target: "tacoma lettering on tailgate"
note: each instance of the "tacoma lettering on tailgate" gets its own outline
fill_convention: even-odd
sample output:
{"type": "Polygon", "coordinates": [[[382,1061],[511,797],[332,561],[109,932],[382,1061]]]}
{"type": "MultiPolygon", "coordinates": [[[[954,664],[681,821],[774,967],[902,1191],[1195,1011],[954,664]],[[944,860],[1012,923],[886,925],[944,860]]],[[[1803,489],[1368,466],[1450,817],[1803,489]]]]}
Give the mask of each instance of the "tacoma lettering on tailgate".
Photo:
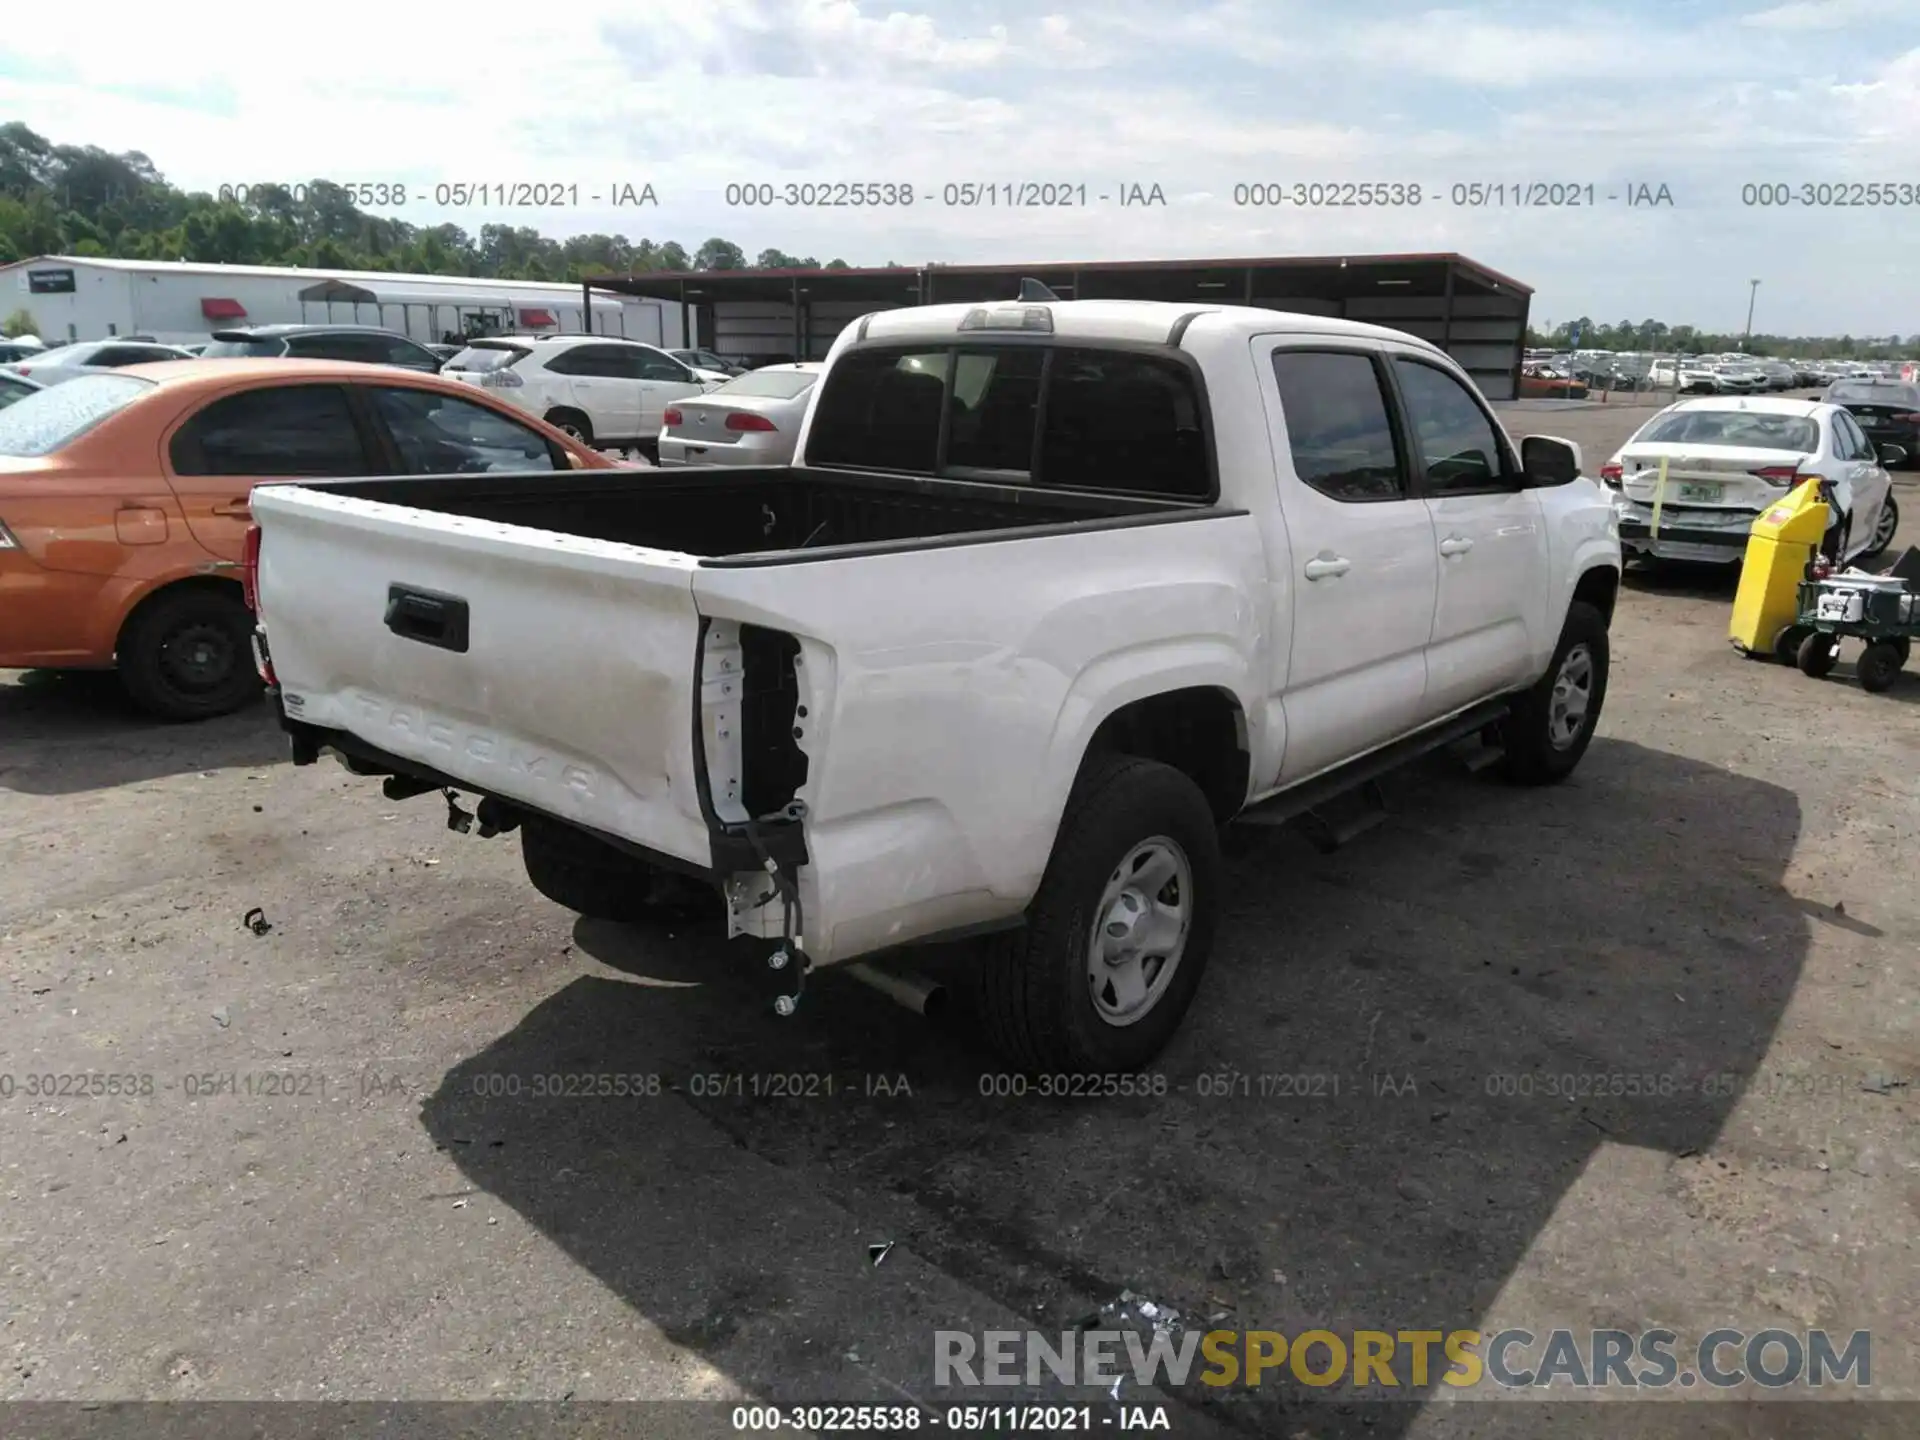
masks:
{"type": "Polygon", "coordinates": [[[592,770],[576,765],[563,763],[518,742],[430,715],[417,707],[393,704],[363,693],[356,696],[359,711],[364,721],[485,765],[501,767],[515,775],[545,785],[558,783],[586,800],[594,797],[597,776],[592,770]]]}

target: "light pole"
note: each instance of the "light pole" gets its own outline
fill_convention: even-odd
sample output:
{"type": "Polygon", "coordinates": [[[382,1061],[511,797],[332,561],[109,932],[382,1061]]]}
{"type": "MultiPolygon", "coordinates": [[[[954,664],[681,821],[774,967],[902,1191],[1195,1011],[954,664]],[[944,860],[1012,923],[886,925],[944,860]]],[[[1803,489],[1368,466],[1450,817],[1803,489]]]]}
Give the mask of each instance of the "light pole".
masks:
{"type": "Polygon", "coordinates": [[[1743,351],[1749,351],[1751,342],[1753,313],[1757,290],[1761,280],[1751,278],[1749,306],[1743,343],[1743,351]]]}

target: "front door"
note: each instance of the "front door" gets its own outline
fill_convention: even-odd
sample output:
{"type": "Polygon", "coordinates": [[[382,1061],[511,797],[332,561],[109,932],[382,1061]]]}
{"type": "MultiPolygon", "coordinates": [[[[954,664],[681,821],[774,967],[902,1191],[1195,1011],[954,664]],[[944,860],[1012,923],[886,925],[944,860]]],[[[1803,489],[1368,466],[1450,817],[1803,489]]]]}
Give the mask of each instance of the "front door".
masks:
{"type": "Polygon", "coordinates": [[[1392,421],[1385,355],[1376,347],[1305,336],[1264,337],[1253,340],[1286,536],[1272,563],[1290,567],[1275,579],[1272,597],[1275,654],[1291,654],[1273,673],[1287,730],[1278,784],[1290,784],[1392,740],[1419,725],[1426,686],[1426,649],[1432,624],[1438,564],[1431,516],[1425,503],[1411,492],[1408,461],[1392,421]]]}
{"type": "Polygon", "coordinates": [[[1426,356],[1409,350],[1394,353],[1392,367],[1411,444],[1415,484],[1432,517],[1438,566],[1437,598],[1428,655],[1426,709],[1432,718],[1530,683],[1534,666],[1558,638],[1544,633],[1549,623],[1549,549],[1538,495],[1524,486],[1517,459],[1483,403],[1459,377],[1426,356]]]}
{"type": "Polygon", "coordinates": [[[252,485],[265,479],[350,477],[372,474],[367,439],[342,386],[322,383],[263,385],[216,398],[180,423],[162,443],[161,463],[195,541],[230,566],[240,563],[250,517],[249,502],[252,485]]]}
{"type": "Polygon", "coordinates": [[[643,438],[656,438],[664,424],[664,412],[674,401],[704,394],[706,388],[693,371],[665,353],[642,349],[635,352],[641,392],[641,428],[638,433],[643,438]]]}

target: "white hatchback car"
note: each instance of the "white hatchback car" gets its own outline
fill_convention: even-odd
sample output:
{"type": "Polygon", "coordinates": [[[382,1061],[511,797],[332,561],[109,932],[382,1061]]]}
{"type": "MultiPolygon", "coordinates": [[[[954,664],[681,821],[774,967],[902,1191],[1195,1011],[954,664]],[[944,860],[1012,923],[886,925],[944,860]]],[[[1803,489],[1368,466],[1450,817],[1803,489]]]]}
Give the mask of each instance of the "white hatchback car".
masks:
{"type": "Polygon", "coordinates": [[[659,465],[782,465],[790,462],[814,386],[825,367],[820,361],[770,365],[744,374],[701,398],[678,402],[668,409],[658,444],[659,465]]]}
{"type": "Polygon", "coordinates": [[[691,368],[658,347],[617,337],[571,334],[567,335],[518,335],[476,339],[444,365],[443,377],[485,388],[591,446],[649,444],[660,435],[666,410],[674,401],[700,395],[723,384],[728,377],[691,368]]]}
{"type": "Polygon", "coordinates": [[[1843,562],[1879,553],[1891,543],[1900,521],[1887,467],[1896,448],[1880,453],[1845,409],[1836,405],[1792,399],[1730,396],[1682,401],[1655,414],[1601,469],[1602,483],[1614,492],[1623,549],[1628,555],[1724,563],[1741,560],[1755,518],[1790,489],[1818,475],[1833,483],[1843,562]],[[1658,495],[1661,461],[1667,462],[1665,494],[1658,495]],[[1657,537],[1652,528],[1656,497],[1662,510],[1657,537]]]}

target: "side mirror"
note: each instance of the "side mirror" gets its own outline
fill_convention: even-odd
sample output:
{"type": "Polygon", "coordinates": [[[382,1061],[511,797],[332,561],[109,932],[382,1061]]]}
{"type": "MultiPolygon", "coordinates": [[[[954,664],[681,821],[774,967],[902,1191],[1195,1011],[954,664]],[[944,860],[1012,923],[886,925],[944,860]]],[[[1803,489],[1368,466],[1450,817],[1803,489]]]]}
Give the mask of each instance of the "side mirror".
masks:
{"type": "Polygon", "coordinates": [[[1570,483],[1583,472],[1582,452],[1577,444],[1560,438],[1542,435],[1529,435],[1522,440],[1521,451],[1522,469],[1529,486],[1550,487],[1570,483]]]}
{"type": "Polygon", "coordinates": [[[1900,465],[1908,458],[1908,452],[1903,446],[1892,444],[1879,446],[1879,460],[1882,465],[1890,468],[1900,465]]]}

